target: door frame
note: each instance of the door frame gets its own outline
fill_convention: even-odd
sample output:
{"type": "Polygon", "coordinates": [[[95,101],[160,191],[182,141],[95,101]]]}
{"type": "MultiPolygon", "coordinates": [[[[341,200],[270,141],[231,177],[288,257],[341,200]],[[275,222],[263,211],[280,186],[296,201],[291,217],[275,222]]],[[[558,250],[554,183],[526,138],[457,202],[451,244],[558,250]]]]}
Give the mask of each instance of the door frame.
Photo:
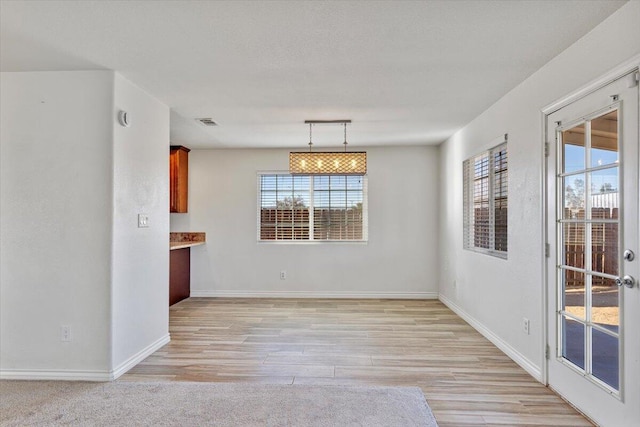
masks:
{"type": "MultiPolygon", "coordinates": [[[[549,386],[549,372],[548,365],[550,361],[551,353],[549,340],[549,310],[555,310],[555,307],[549,307],[548,300],[549,274],[548,245],[556,243],[547,241],[547,232],[549,224],[548,199],[548,176],[549,171],[548,152],[551,148],[551,141],[547,141],[547,117],[559,110],[589,95],[632,72],[640,70],[640,53],[613,68],[596,79],[562,97],[542,108],[541,113],[541,140],[542,164],[541,195],[542,219],[541,239],[542,271],[543,278],[542,287],[542,305],[541,309],[542,323],[541,352],[542,356],[541,373],[542,381],[545,386],[549,386]]],[[[552,211],[551,215],[556,215],[552,211]]]]}
{"type": "Polygon", "coordinates": [[[551,353],[549,342],[549,295],[547,291],[549,287],[549,276],[548,245],[556,243],[547,241],[547,233],[549,225],[549,217],[556,214],[549,211],[547,201],[549,196],[548,192],[547,175],[549,173],[548,154],[552,144],[547,139],[547,117],[559,110],[585,97],[632,72],[640,70],[640,55],[636,55],[615,67],[591,82],[545,106],[540,112],[542,165],[541,163],[542,177],[540,181],[542,216],[541,244],[540,252],[542,256],[542,305],[541,309],[542,325],[542,338],[540,344],[542,365],[541,369],[542,381],[545,386],[549,386],[549,364],[551,353]]]}

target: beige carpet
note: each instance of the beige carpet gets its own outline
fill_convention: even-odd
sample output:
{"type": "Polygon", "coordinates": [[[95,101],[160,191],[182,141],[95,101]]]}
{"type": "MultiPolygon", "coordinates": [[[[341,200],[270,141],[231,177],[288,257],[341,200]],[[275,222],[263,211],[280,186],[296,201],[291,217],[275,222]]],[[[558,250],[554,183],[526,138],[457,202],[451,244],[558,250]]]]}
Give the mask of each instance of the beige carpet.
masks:
{"type": "Polygon", "coordinates": [[[381,387],[313,386],[177,382],[155,383],[139,383],[123,382],[101,383],[39,381],[0,381],[0,426],[56,426],[60,425],[101,426],[197,426],[207,425],[232,426],[438,426],[420,389],[416,387],[381,387]]]}

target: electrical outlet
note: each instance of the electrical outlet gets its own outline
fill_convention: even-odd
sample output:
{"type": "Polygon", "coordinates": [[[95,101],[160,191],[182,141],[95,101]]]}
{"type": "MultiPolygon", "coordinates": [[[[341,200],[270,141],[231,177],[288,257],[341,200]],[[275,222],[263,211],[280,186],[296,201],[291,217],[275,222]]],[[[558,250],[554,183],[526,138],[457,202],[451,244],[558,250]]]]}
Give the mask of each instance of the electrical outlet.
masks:
{"type": "Polygon", "coordinates": [[[71,340],[71,333],[70,326],[64,325],[62,325],[60,331],[61,329],[61,341],[64,342],[70,342],[71,340]]]}
{"type": "Polygon", "coordinates": [[[523,324],[522,322],[523,328],[523,332],[528,335],[530,334],[530,320],[526,318],[523,318],[523,324]]]}
{"type": "Polygon", "coordinates": [[[280,278],[281,280],[285,280],[287,278],[287,274],[286,270],[281,270],[280,273],[280,278]]]}
{"type": "Polygon", "coordinates": [[[149,226],[149,216],[145,214],[138,214],[138,228],[148,228],[149,226]]]}

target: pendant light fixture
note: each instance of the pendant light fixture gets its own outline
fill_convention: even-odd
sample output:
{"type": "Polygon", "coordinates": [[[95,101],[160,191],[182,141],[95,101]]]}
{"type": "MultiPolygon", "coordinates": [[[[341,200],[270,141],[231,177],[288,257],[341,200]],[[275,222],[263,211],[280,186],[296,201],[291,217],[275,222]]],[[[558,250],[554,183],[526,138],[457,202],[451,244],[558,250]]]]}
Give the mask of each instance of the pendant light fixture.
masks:
{"type": "Polygon", "coordinates": [[[367,171],[367,161],[366,152],[347,152],[347,140],[346,129],[351,120],[306,120],[305,123],[309,125],[309,152],[290,152],[289,157],[289,171],[292,174],[307,175],[364,175],[367,171]],[[312,152],[312,128],[314,124],[342,124],[344,127],[344,151],[324,152],[312,152]]]}

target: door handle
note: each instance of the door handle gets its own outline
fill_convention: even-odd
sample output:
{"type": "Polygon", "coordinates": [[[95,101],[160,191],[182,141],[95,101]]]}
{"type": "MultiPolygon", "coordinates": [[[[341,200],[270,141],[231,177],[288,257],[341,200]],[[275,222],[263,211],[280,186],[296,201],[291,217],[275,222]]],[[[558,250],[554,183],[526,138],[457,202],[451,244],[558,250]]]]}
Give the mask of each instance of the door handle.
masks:
{"type": "Polygon", "coordinates": [[[633,288],[634,287],[636,283],[635,279],[631,276],[626,274],[623,278],[619,277],[615,279],[616,285],[620,287],[624,285],[625,286],[629,288],[633,288]]]}

